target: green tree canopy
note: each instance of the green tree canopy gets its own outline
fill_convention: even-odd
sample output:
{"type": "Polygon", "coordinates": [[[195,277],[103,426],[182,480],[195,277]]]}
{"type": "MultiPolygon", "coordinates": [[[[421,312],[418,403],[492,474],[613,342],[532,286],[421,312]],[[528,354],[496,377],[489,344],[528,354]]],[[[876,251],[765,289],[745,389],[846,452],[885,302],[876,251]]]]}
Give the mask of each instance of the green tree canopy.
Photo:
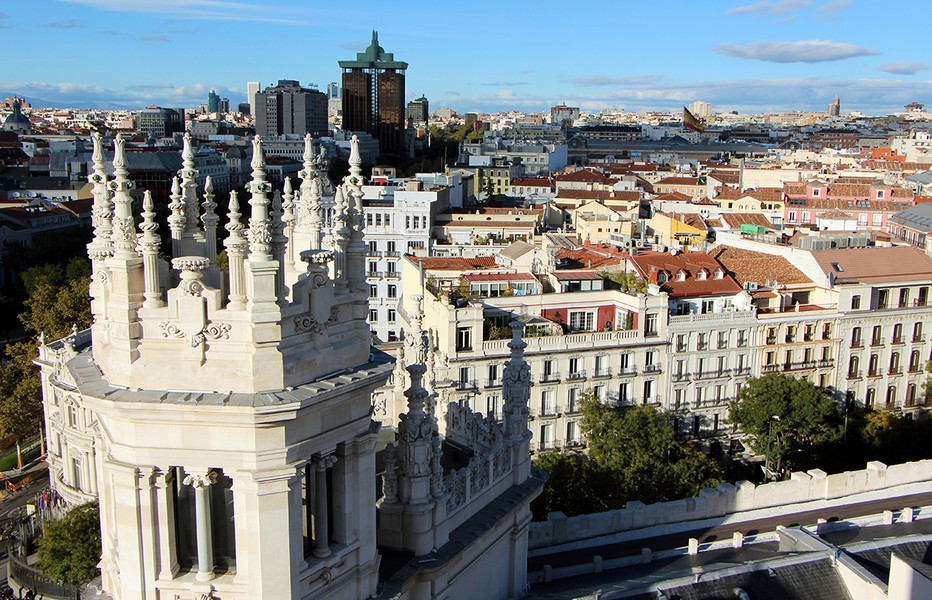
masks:
{"type": "Polygon", "coordinates": [[[24,303],[26,310],[18,316],[31,339],[6,346],[5,359],[0,367],[0,433],[5,436],[13,435],[20,439],[37,431],[42,418],[41,389],[38,368],[33,363],[37,356],[36,336],[41,332],[50,341],[69,335],[73,327],[83,329],[91,325],[89,292],[90,270],[87,259],[75,258],[66,265],[45,265],[31,268],[23,273],[22,280],[28,295],[24,303]]]}
{"type": "Polygon", "coordinates": [[[677,440],[669,415],[649,406],[635,406],[621,413],[601,402],[590,394],[585,394],[581,403],[583,415],[581,428],[588,441],[592,459],[615,474],[616,482],[627,498],[649,503],[696,495],[702,488],[717,485],[720,481],[721,473],[716,464],[690,443],[677,440]]]}
{"type": "Polygon", "coordinates": [[[690,443],[677,440],[668,415],[649,406],[637,406],[622,412],[602,403],[589,391],[581,397],[582,418],[581,429],[588,443],[588,456],[579,452],[563,451],[542,453],[534,464],[548,473],[550,477],[541,496],[532,504],[535,519],[545,519],[548,512],[561,511],[569,516],[621,508],[630,500],[652,503],[697,495],[702,488],[716,486],[721,480],[721,472],[716,464],[690,443]]]}
{"type": "Polygon", "coordinates": [[[37,555],[39,567],[44,574],[56,580],[72,585],[85,585],[98,575],[97,565],[101,555],[101,537],[98,505],[97,501],[74,507],[68,511],[61,520],[46,522],[37,555]]]}
{"type": "Polygon", "coordinates": [[[817,457],[811,450],[837,443],[843,435],[842,421],[837,403],[826,390],[807,381],[776,373],[757,378],[752,378],[742,388],[737,399],[730,407],[730,417],[750,438],[751,447],[757,452],[763,454],[782,470],[808,468],[817,464],[817,457]]]}

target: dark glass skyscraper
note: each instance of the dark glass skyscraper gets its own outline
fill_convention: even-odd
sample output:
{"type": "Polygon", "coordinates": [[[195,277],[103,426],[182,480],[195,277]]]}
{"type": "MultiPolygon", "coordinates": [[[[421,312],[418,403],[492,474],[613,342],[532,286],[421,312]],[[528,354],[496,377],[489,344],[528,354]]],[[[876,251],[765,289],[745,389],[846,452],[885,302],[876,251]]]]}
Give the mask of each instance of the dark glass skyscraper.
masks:
{"type": "Polygon", "coordinates": [[[392,53],[386,53],[379,44],[377,31],[373,31],[371,44],[364,53],[357,53],[356,60],[339,61],[339,66],[343,69],[342,90],[343,130],[369,133],[379,140],[381,152],[386,153],[401,151],[405,124],[405,71],[408,65],[402,61],[395,61],[392,53]]]}

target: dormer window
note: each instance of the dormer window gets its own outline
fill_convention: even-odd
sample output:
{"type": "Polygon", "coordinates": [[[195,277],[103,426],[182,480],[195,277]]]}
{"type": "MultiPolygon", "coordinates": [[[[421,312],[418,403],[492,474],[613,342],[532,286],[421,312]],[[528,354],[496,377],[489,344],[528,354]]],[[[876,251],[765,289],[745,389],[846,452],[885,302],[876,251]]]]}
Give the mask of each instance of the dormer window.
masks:
{"type": "Polygon", "coordinates": [[[879,199],[883,199],[884,197],[884,190],[880,189],[881,190],[877,190],[876,194],[876,198],[879,199]]]}
{"type": "Polygon", "coordinates": [[[812,191],[812,196],[815,197],[819,197],[821,192],[821,189],[819,188],[813,188],[812,191]]]}
{"type": "Polygon", "coordinates": [[[704,269],[700,269],[697,274],[696,277],[699,281],[706,280],[708,276],[708,272],[704,269]]]}
{"type": "Polygon", "coordinates": [[[657,275],[657,284],[661,284],[665,283],[668,279],[668,274],[664,271],[659,271],[657,275]]]}
{"type": "Polygon", "coordinates": [[[714,279],[723,279],[724,275],[723,271],[720,269],[716,269],[714,273],[714,279]]]}

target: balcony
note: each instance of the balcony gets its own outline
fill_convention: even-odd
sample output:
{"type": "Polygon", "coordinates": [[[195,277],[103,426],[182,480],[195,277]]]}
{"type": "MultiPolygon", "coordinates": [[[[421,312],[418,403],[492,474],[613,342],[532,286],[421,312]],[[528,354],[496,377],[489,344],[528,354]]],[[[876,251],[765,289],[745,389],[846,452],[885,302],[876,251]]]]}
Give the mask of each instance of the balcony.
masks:
{"type": "Polygon", "coordinates": [[[645,405],[655,405],[660,404],[660,396],[648,396],[643,399],[645,405]]]}
{"type": "Polygon", "coordinates": [[[863,342],[861,339],[857,338],[858,339],[853,339],[851,342],[850,348],[854,349],[859,348],[863,348],[863,342]]]}
{"type": "Polygon", "coordinates": [[[847,380],[861,379],[863,373],[859,370],[856,371],[849,371],[847,374],[847,380]]]}
{"type": "Polygon", "coordinates": [[[559,382],[561,379],[560,374],[555,372],[551,372],[549,373],[545,373],[541,374],[540,379],[539,378],[540,383],[548,383],[559,382]]]}
{"type": "Polygon", "coordinates": [[[922,366],[918,364],[914,364],[909,366],[908,371],[910,374],[921,373],[923,370],[922,366]]]}
{"type": "Polygon", "coordinates": [[[751,371],[750,367],[743,367],[735,369],[734,370],[734,375],[737,376],[745,376],[750,375],[751,371]]]}
{"type": "Polygon", "coordinates": [[[728,345],[727,341],[719,341],[717,344],[717,349],[721,350],[722,349],[727,349],[728,345]]]}
{"type": "Polygon", "coordinates": [[[708,343],[706,342],[700,342],[698,343],[697,344],[697,351],[704,351],[708,349],[708,343]]]}
{"type": "Polygon", "coordinates": [[[398,271],[388,271],[383,274],[384,278],[393,279],[400,279],[401,275],[402,274],[398,271]]]}
{"type": "Polygon", "coordinates": [[[455,383],[455,387],[457,391],[476,389],[477,387],[477,382],[474,380],[456,380],[455,383]]]}
{"type": "Polygon", "coordinates": [[[891,341],[891,344],[896,345],[901,345],[905,343],[905,338],[902,336],[896,336],[898,337],[893,337],[891,341]]]}
{"type": "Polygon", "coordinates": [[[596,368],[593,374],[593,378],[607,378],[612,376],[612,369],[609,367],[602,368],[596,368]]]}
{"type": "Polygon", "coordinates": [[[688,348],[687,349],[687,345],[683,344],[681,345],[677,345],[675,351],[678,352],[686,352],[688,348]]]}
{"type": "Polygon", "coordinates": [[[784,366],[786,371],[804,370],[816,368],[818,362],[810,360],[808,361],[799,361],[790,363],[786,363],[784,366]]]}
{"type": "Polygon", "coordinates": [[[632,366],[630,367],[621,367],[618,372],[618,376],[632,376],[637,374],[637,367],[632,366]]]}
{"type": "Polygon", "coordinates": [[[659,373],[662,369],[661,365],[657,364],[653,364],[651,365],[645,365],[643,371],[645,374],[652,373],[659,373]]]}
{"type": "Polygon", "coordinates": [[[883,371],[879,369],[869,369],[867,375],[868,378],[878,378],[883,376],[883,371]]]}
{"type": "Polygon", "coordinates": [[[736,345],[738,348],[742,348],[747,347],[748,343],[748,342],[747,338],[741,338],[739,337],[737,341],[736,345]]]}
{"type": "Polygon", "coordinates": [[[671,377],[673,382],[680,382],[689,381],[691,378],[691,374],[687,373],[675,373],[671,375],[671,377]]]}
{"type": "Polygon", "coordinates": [[[485,382],[485,388],[491,388],[502,387],[502,378],[497,378],[495,379],[487,379],[485,382]]]}
{"type": "Polygon", "coordinates": [[[762,371],[765,373],[775,373],[781,371],[781,365],[777,364],[767,364],[762,367],[762,371]]]}
{"type": "Polygon", "coordinates": [[[888,369],[888,375],[893,376],[897,376],[902,374],[902,370],[901,367],[896,366],[898,367],[892,367],[888,369]]]}
{"type": "Polygon", "coordinates": [[[818,367],[821,368],[825,368],[834,367],[835,363],[834,359],[823,359],[818,362],[818,367]]]}
{"type": "Polygon", "coordinates": [[[911,340],[913,344],[921,344],[925,342],[925,340],[922,335],[917,335],[919,336],[913,336],[911,340]]]}
{"type": "Polygon", "coordinates": [[[398,257],[400,256],[400,252],[398,251],[386,251],[382,254],[386,257],[398,257]]]}
{"type": "Polygon", "coordinates": [[[776,344],[776,337],[774,336],[768,336],[766,339],[766,345],[772,345],[776,344]]]}
{"type": "Polygon", "coordinates": [[[586,379],[586,370],[578,370],[568,374],[567,377],[567,381],[575,381],[582,380],[586,379]]]}
{"type": "Polygon", "coordinates": [[[884,339],[883,337],[879,337],[877,338],[873,338],[871,341],[871,345],[872,347],[883,346],[884,344],[884,339]]]}

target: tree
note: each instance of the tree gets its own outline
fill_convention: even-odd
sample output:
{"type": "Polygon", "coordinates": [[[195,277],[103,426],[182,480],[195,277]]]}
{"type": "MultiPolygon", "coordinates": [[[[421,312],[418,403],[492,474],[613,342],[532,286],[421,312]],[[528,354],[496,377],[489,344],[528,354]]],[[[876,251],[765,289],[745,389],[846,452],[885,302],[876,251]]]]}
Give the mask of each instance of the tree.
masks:
{"type": "Polygon", "coordinates": [[[548,473],[549,478],[540,496],[532,502],[531,507],[535,520],[545,520],[550,512],[560,511],[569,516],[606,511],[615,507],[614,497],[617,493],[609,473],[594,461],[581,452],[563,450],[541,453],[535,461],[535,466],[548,473]]]}
{"type": "Polygon", "coordinates": [[[81,330],[91,325],[89,292],[90,270],[86,259],[74,259],[66,265],[45,265],[28,269],[21,277],[28,295],[24,303],[26,310],[18,316],[31,340],[6,345],[5,359],[0,366],[0,432],[4,436],[14,436],[17,442],[35,433],[40,427],[42,416],[41,384],[38,369],[33,363],[38,355],[35,339],[41,332],[51,341],[68,335],[74,326],[81,330]]]}
{"type": "Polygon", "coordinates": [[[640,405],[620,413],[588,393],[583,395],[581,402],[583,416],[581,428],[588,441],[591,458],[614,474],[618,488],[623,491],[625,498],[650,503],[696,495],[703,488],[720,484],[721,473],[716,464],[690,443],[677,440],[668,415],[652,407],[640,405]]]}
{"type": "Polygon", "coordinates": [[[101,554],[101,537],[98,505],[97,501],[74,507],[60,520],[46,522],[38,550],[38,564],[42,572],[56,581],[62,581],[71,585],[85,585],[99,574],[97,567],[101,554]]]}
{"type": "Polygon", "coordinates": [[[752,378],[742,388],[737,399],[730,407],[730,417],[750,438],[750,445],[757,452],[762,454],[780,471],[788,469],[807,468],[816,464],[817,458],[810,450],[837,443],[842,437],[842,420],[837,404],[828,391],[805,380],[801,380],[781,374],[774,373],[758,378],[752,378]]]}
{"type": "Polygon", "coordinates": [[[603,271],[598,275],[608,279],[619,286],[622,291],[643,294],[647,292],[648,286],[647,281],[640,277],[636,273],[630,272],[615,272],[603,271]]]}

